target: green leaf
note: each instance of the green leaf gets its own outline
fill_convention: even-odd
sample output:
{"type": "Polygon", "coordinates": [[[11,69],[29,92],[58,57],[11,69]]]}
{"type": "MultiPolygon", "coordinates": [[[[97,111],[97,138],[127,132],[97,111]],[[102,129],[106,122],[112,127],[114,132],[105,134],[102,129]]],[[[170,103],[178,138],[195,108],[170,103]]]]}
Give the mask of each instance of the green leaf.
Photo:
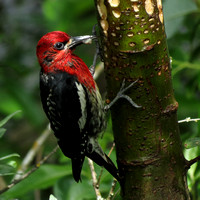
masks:
{"type": "Polygon", "coordinates": [[[35,189],[43,189],[51,186],[59,179],[64,176],[72,174],[71,173],[71,166],[67,165],[60,166],[54,165],[42,165],[42,166],[28,177],[19,183],[14,187],[10,189],[2,195],[5,199],[9,199],[16,198],[23,196],[29,192],[35,189]]]}
{"type": "MultiPolygon", "coordinates": [[[[190,160],[195,158],[196,157],[200,155],[200,149],[197,147],[195,147],[191,149],[184,149],[184,155],[186,160],[190,160]]],[[[194,182],[195,180],[195,174],[198,169],[198,164],[197,162],[193,164],[188,171],[188,173],[187,173],[190,178],[190,181],[194,182]]]]}
{"type": "Polygon", "coordinates": [[[17,111],[9,115],[2,120],[0,122],[0,127],[1,127],[8,122],[9,118],[10,119],[16,114],[22,111],[19,111],[21,110],[17,111]]]}
{"type": "Polygon", "coordinates": [[[58,199],[77,200],[81,200],[85,199],[90,200],[96,199],[95,193],[92,184],[92,182],[86,179],[83,179],[81,183],[76,183],[72,177],[68,177],[66,178],[64,177],[57,182],[54,187],[54,193],[58,199]]]}
{"type": "Polygon", "coordinates": [[[49,200],[56,200],[58,199],[51,194],[49,200]]]}
{"type": "Polygon", "coordinates": [[[8,159],[14,157],[20,157],[20,155],[15,153],[11,154],[10,154],[6,156],[0,158],[0,162],[2,160],[8,159]]]}
{"type": "Polygon", "coordinates": [[[14,168],[11,166],[7,164],[0,164],[0,176],[2,176],[13,175],[15,172],[16,171],[15,168],[14,168]]]}
{"type": "MultiPolygon", "coordinates": [[[[66,177],[62,177],[64,178],[58,180],[54,186],[54,193],[57,198],[57,199],[62,200],[66,200],[64,199],[71,200],[92,200],[96,199],[96,197],[92,183],[91,177],[90,179],[83,177],[82,175],[82,182],[80,183],[76,183],[72,177],[70,176],[66,177]]],[[[110,190],[111,186],[111,183],[112,179],[109,179],[111,180],[107,182],[102,180],[100,186],[100,191],[103,197],[105,198],[110,190]]],[[[117,187],[119,188],[119,184],[117,187]]]]}
{"type": "Polygon", "coordinates": [[[3,137],[3,136],[6,131],[6,129],[4,128],[0,128],[0,138],[3,137]]]}
{"type": "Polygon", "coordinates": [[[185,16],[192,13],[197,12],[197,7],[193,1],[183,0],[168,0],[163,3],[164,14],[165,18],[165,29],[167,33],[168,38],[172,37],[175,33],[179,31],[183,23],[184,19],[185,16]]]}
{"type": "Polygon", "coordinates": [[[186,140],[184,145],[186,149],[194,148],[195,147],[200,146],[200,137],[196,137],[194,138],[190,138],[187,140],[186,140]]]}
{"type": "Polygon", "coordinates": [[[6,163],[14,168],[18,167],[17,166],[17,162],[13,160],[9,161],[8,163],[6,163]]]}

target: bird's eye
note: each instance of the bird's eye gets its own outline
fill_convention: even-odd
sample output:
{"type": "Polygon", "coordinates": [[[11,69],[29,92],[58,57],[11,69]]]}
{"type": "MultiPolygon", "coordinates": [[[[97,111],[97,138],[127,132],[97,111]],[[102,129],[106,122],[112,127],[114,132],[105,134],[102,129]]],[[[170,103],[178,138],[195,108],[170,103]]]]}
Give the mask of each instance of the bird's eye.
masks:
{"type": "Polygon", "coordinates": [[[64,43],[61,42],[57,42],[54,46],[54,48],[55,48],[59,50],[65,49],[64,48],[64,43]]]}

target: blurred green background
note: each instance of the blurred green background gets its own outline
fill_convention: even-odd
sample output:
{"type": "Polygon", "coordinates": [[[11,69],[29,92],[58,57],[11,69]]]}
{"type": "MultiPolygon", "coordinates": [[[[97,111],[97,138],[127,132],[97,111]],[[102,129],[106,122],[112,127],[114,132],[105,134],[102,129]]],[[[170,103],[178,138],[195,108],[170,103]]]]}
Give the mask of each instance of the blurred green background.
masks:
{"type": "MultiPolygon", "coordinates": [[[[6,134],[0,139],[0,157],[13,153],[18,153],[21,157],[13,159],[18,167],[21,161],[34,142],[45,128],[48,122],[45,116],[41,106],[39,94],[39,74],[40,68],[36,60],[35,49],[38,41],[45,33],[56,30],[60,30],[74,36],[77,35],[90,34],[93,26],[96,22],[96,14],[93,0],[62,0],[58,1],[54,0],[46,0],[42,1],[38,0],[2,0],[0,3],[0,120],[12,113],[18,110],[22,110],[4,126],[7,130],[6,134]]],[[[175,96],[179,104],[178,119],[185,119],[186,117],[197,118],[200,116],[200,7],[200,0],[163,0],[165,22],[169,49],[172,62],[172,71],[175,96]]],[[[4,196],[0,196],[0,199],[10,199],[18,197],[23,200],[42,199],[47,199],[52,192],[59,200],[70,200],[95,199],[95,194],[92,187],[90,174],[87,162],[85,162],[82,175],[84,181],[80,184],[76,184],[71,177],[71,168],[70,161],[62,156],[61,152],[57,152],[41,169],[23,183],[22,182],[4,196]],[[53,164],[60,163],[60,165],[53,164]]],[[[200,164],[193,165],[188,174],[188,183],[193,199],[200,199],[200,164]]],[[[200,137],[199,129],[200,127],[200,122],[180,123],[181,136],[184,144],[189,138],[200,137]]],[[[95,48],[94,45],[89,48],[81,46],[76,52],[86,63],[89,67],[91,65],[95,48]]],[[[104,143],[100,141],[103,147],[108,152],[111,147],[112,143],[111,123],[109,122],[108,128],[104,136],[104,143]]],[[[100,188],[103,194],[107,194],[110,188],[112,178],[104,171],[100,188]]],[[[39,157],[51,151],[57,143],[54,137],[50,137],[45,144],[40,152],[39,157]]],[[[199,146],[188,150],[183,147],[186,158],[191,159],[200,154],[199,146]]],[[[8,183],[12,179],[12,175],[0,177],[0,182],[8,183]]],[[[119,192],[115,199],[120,199],[119,192]]],[[[115,160],[113,152],[110,157],[115,160]]],[[[98,173],[100,169],[95,165],[98,173]]],[[[101,92],[106,92],[103,88],[101,92]]],[[[118,185],[115,191],[118,191],[118,185]]],[[[97,82],[101,83],[101,79],[97,82]]]]}

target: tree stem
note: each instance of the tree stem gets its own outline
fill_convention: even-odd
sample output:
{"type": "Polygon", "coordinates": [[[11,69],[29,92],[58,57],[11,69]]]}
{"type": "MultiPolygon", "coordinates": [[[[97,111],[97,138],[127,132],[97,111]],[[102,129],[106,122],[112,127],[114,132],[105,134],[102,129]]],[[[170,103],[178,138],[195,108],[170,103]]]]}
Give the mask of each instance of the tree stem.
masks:
{"type": "Polygon", "coordinates": [[[111,109],[114,136],[116,147],[118,167],[122,178],[121,185],[121,193],[123,200],[138,199],[136,200],[185,199],[190,199],[187,186],[186,177],[185,159],[183,155],[182,148],[177,120],[177,114],[178,104],[174,98],[171,75],[170,57],[168,51],[164,26],[161,0],[139,0],[135,1],[125,0],[108,1],[96,0],[101,39],[102,53],[104,62],[108,93],[108,99],[112,100],[118,92],[122,82],[125,78],[127,86],[128,85],[138,79],[137,83],[125,93],[137,104],[142,108],[136,108],[130,105],[125,99],[121,99],[114,104],[111,109]]]}

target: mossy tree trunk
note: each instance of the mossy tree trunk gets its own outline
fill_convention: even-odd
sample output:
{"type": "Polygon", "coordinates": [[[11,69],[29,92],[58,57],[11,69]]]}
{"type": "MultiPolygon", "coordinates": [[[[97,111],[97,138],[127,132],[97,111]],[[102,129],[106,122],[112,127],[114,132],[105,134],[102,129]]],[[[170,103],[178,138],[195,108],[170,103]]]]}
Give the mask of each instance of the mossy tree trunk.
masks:
{"type": "Polygon", "coordinates": [[[177,120],[177,112],[178,104],[174,97],[172,85],[170,59],[167,46],[163,19],[162,4],[161,0],[95,0],[96,5],[102,45],[102,53],[104,61],[108,93],[108,98],[113,100],[119,89],[124,78],[127,86],[136,80],[138,80],[132,88],[126,92],[141,108],[134,108],[124,99],[120,99],[111,109],[114,137],[116,145],[117,159],[118,166],[122,177],[121,186],[122,191],[121,194],[124,200],[131,199],[144,199],[148,200],[175,199],[180,200],[189,198],[186,179],[186,162],[182,152],[182,147],[177,120]]]}

